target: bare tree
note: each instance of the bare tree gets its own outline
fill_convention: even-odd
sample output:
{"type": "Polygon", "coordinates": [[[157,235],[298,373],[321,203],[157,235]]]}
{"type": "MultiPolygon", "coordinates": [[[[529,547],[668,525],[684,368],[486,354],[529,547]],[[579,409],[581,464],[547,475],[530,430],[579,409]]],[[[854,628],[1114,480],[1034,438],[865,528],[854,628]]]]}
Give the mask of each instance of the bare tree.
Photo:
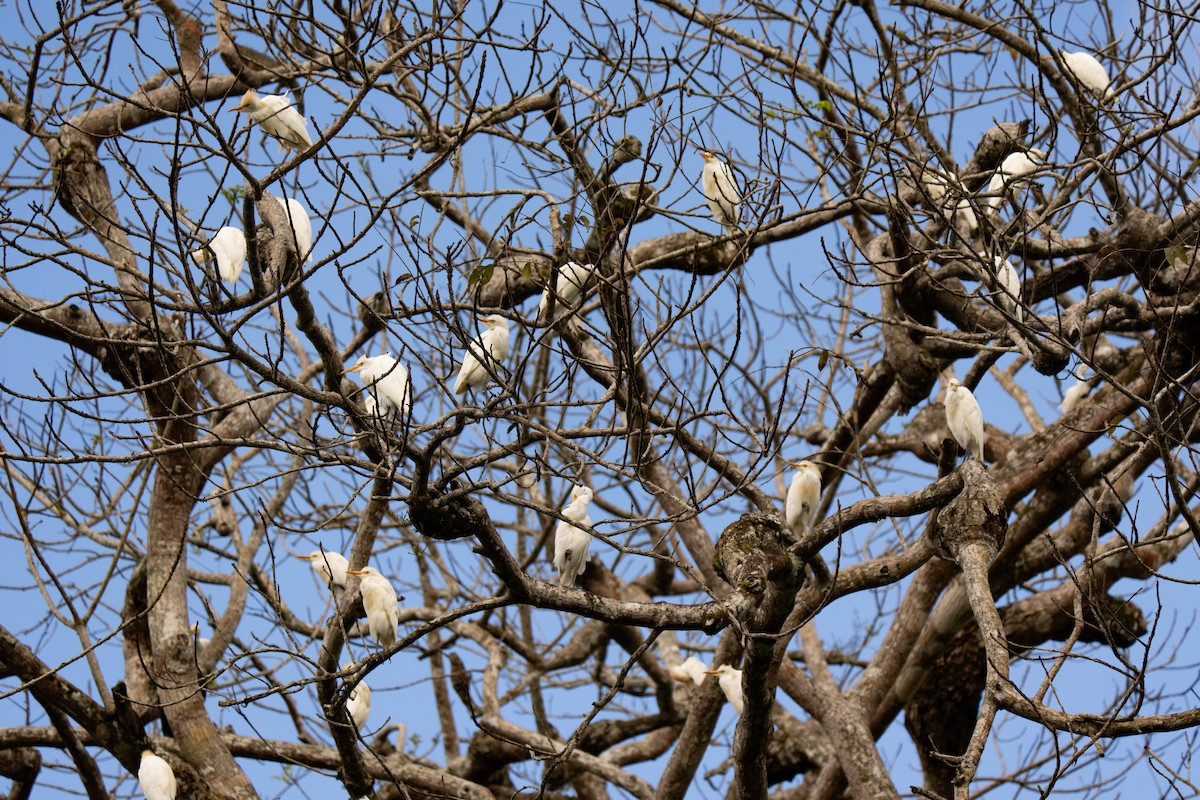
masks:
{"type": "Polygon", "coordinates": [[[13,151],[2,172],[3,467],[6,573],[0,642],[5,717],[0,767],[17,799],[37,786],[92,798],[131,794],[143,749],[167,758],[186,798],[335,795],[399,798],[795,798],[1040,795],[1064,786],[1101,797],[1129,775],[1186,796],[1193,739],[1153,735],[1199,728],[1186,563],[1195,563],[1198,347],[1196,7],[1097,5],[830,2],[791,11],[755,1],[706,12],[678,0],[640,4],[391,3],[193,4],[158,0],[6,6],[0,111],[13,151]],[[985,419],[983,458],[959,451],[942,399],[953,374],[975,394],[985,419]],[[820,502],[783,514],[791,467],[804,458],[820,469],[820,502]],[[728,692],[744,701],[730,736],[717,735],[728,692]],[[477,363],[455,387],[464,356],[477,363]]]}

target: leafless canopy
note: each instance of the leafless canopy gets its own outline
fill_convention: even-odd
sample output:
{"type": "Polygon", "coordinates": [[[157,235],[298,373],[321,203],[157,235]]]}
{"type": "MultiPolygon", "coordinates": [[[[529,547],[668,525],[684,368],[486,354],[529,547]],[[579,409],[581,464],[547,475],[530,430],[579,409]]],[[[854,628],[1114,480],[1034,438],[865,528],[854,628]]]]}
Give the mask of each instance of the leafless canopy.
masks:
{"type": "Polygon", "coordinates": [[[4,580],[0,619],[0,767],[12,796],[128,796],[145,746],[171,762],[183,797],[577,798],[769,798],[1036,796],[1062,787],[1112,797],[1125,776],[1159,796],[1187,795],[1197,710],[1192,624],[1200,360],[1197,7],[1051,2],[952,5],[935,0],[705,3],[448,2],[206,3],[20,0],[1,6],[0,118],[11,153],[0,170],[0,389],[4,580]],[[984,463],[956,452],[939,393],[952,373],[978,397],[986,422],[984,463]],[[284,150],[244,113],[229,113],[248,90],[290,97],[313,138],[284,150]],[[512,345],[479,388],[451,391],[462,358],[490,313],[508,320],[512,345]],[[395,644],[369,636],[355,572],[370,563],[401,594],[395,644]],[[346,368],[387,350],[411,377],[411,410],[379,403],[346,368]],[[823,486],[816,524],[785,525],[781,511],[794,461],[818,464],[823,486]],[[742,203],[737,227],[712,219],[701,185],[702,150],[729,165],[742,203]],[[573,588],[552,567],[560,521],[588,529],[592,559],[573,588]],[[741,668],[745,713],[734,715],[716,678],[676,680],[689,656],[741,668]],[[208,244],[225,225],[246,237],[246,274],[224,282],[208,244]],[[346,589],[335,598],[302,557],[320,548],[350,559],[346,589]],[[1078,82],[1062,52],[1092,53],[1112,78],[1112,98],[1078,82]],[[356,729],[346,703],[363,682],[373,688],[371,717],[356,729]],[[562,516],[576,484],[595,491],[585,522],[562,516]],[[312,260],[296,215],[277,199],[297,199],[312,215],[312,260]],[[1006,291],[995,259],[1013,263],[1020,285],[1006,291]]]}

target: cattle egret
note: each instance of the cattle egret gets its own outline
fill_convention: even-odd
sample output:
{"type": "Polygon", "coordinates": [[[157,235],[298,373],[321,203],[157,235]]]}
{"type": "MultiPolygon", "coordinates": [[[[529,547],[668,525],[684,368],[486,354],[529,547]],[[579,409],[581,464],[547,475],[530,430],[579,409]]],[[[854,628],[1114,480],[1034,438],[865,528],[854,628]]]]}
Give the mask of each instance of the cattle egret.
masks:
{"type": "Polygon", "coordinates": [[[808,461],[788,462],[797,469],[790,484],[785,501],[784,512],[785,523],[788,528],[797,532],[807,531],[815,523],[821,492],[821,477],[819,467],[808,461]]]}
{"type": "Polygon", "coordinates": [[[681,664],[670,669],[670,674],[676,681],[683,682],[691,682],[697,685],[701,684],[704,680],[707,673],[707,669],[703,662],[692,655],[681,664]]]}
{"type": "Polygon", "coordinates": [[[1087,380],[1081,378],[1077,378],[1075,384],[1068,389],[1059,405],[1060,410],[1065,414],[1069,413],[1074,410],[1083,399],[1087,397],[1090,391],[1090,386],[1087,380]]]}
{"type": "Polygon", "coordinates": [[[210,256],[215,259],[220,277],[230,283],[236,283],[245,265],[247,250],[247,245],[244,233],[238,228],[224,226],[210,240],[207,246],[192,252],[191,256],[197,265],[202,266],[210,260],[210,256]]]}
{"type": "Polygon", "coordinates": [[[410,407],[411,387],[406,369],[401,365],[388,353],[373,357],[361,356],[353,367],[348,368],[343,374],[354,372],[358,374],[367,390],[367,411],[389,419],[408,412],[410,407]]]}
{"type": "Polygon", "coordinates": [[[294,236],[294,241],[300,261],[306,263],[312,263],[312,228],[309,213],[303,204],[293,198],[283,199],[279,197],[274,198],[280,205],[291,226],[294,236]]]}
{"type": "MultiPolygon", "coordinates": [[[[350,693],[346,703],[346,709],[357,729],[362,730],[369,716],[371,704],[371,691],[366,682],[360,680],[350,693]]],[[[349,669],[355,666],[355,662],[351,662],[342,669],[349,669]]]]}
{"type": "Polygon", "coordinates": [[[704,673],[710,675],[718,675],[718,683],[728,701],[739,715],[744,714],[744,698],[742,684],[742,671],[725,664],[714,670],[709,670],[704,673]]]}
{"type": "Polygon", "coordinates": [[[705,163],[701,179],[701,188],[714,219],[720,224],[731,230],[737,230],[740,212],[741,193],[727,163],[708,152],[701,151],[700,155],[705,163]]]}
{"type": "Polygon", "coordinates": [[[243,111],[269,135],[277,139],[280,145],[280,152],[286,149],[302,150],[312,146],[312,141],[307,129],[307,122],[292,105],[290,97],[286,94],[258,96],[254,90],[248,90],[242,97],[240,104],[230,109],[232,112],[243,111]]]}
{"type": "Polygon", "coordinates": [[[590,527],[591,521],[588,512],[588,506],[593,497],[593,491],[586,486],[576,485],[571,492],[572,501],[559,512],[565,519],[558,522],[555,532],[555,551],[553,564],[560,574],[560,584],[567,587],[573,587],[577,578],[583,571],[589,556],[590,533],[576,526],[577,523],[590,527]]]}
{"type": "MultiPolygon", "coordinates": [[[[555,299],[555,318],[559,317],[566,309],[573,307],[581,295],[595,267],[591,264],[582,264],[572,261],[562,266],[559,270],[554,290],[555,299]]],[[[550,286],[547,284],[538,307],[537,318],[546,322],[553,321],[546,318],[552,298],[550,286]]]]}
{"type": "Polygon", "coordinates": [[[486,325],[487,329],[469,344],[464,356],[453,390],[455,394],[463,394],[470,388],[481,388],[486,386],[492,378],[492,374],[499,374],[501,362],[507,357],[509,349],[509,323],[505,318],[497,314],[477,318],[486,325]]]}
{"type": "Polygon", "coordinates": [[[399,619],[397,593],[391,584],[376,568],[367,566],[362,570],[348,570],[347,575],[362,575],[360,586],[363,604],[367,615],[369,633],[381,647],[388,647],[396,642],[396,630],[399,619]]]}
{"type": "Polygon", "coordinates": [[[142,752],[138,775],[139,785],[146,800],[175,800],[177,791],[177,782],[172,769],[167,761],[147,749],[142,752]]]}
{"type": "Polygon", "coordinates": [[[953,437],[966,453],[982,462],[985,439],[983,418],[979,404],[970,390],[960,384],[959,380],[951,378],[949,382],[945,402],[945,409],[948,426],[953,437]]]}
{"type": "Polygon", "coordinates": [[[1021,309],[1019,305],[1021,290],[1021,281],[1011,260],[995,256],[994,261],[996,282],[998,294],[997,302],[1000,307],[1019,320],[1021,316],[1021,309]]]}
{"type": "Polygon", "coordinates": [[[1038,169],[1046,157],[1046,152],[1036,149],[1009,154],[1003,161],[990,180],[986,197],[982,198],[981,204],[994,212],[1002,203],[1005,195],[1009,192],[1027,176],[1038,169]]]}
{"type": "Polygon", "coordinates": [[[310,565],[323,581],[331,590],[335,598],[339,600],[346,585],[349,562],[341,553],[316,550],[310,554],[299,558],[310,562],[310,565]]]}
{"type": "Polygon", "coordinates": [[[1070,53],[1066,51],[1060,51],[1061,58],[1068,71],[1078,82],[1082,86],[1095,96],[1106,101],[1111,101],[1115,96],[1111,85],[1111,81],[1106,71],[1099,61],[1089,53],[1081,52],[1070,53]]]}
{"type": "Polygon", "coordinates": [[[945,218],[963,238],[972,238],[978,230],[978,219],[969,199],[965,198],[966,190],[957,176],[949,175],[928,166],[922,173],[921,182],[929,196],[942,211],[945,218]],[[945,207],[946,194],[959,198],[952,211],[945,207]]]}

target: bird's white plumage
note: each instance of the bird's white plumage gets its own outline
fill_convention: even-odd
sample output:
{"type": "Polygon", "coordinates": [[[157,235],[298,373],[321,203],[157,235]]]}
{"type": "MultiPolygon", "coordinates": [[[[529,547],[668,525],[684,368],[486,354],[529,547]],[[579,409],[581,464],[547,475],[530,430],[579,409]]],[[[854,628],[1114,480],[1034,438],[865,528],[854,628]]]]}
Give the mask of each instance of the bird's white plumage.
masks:
{"type": "Polygon", "coordinates": [[[737,230],[740,213],[741,193],[727,163],[708,152],[702,151],[699,153],[705,162],[701,178],[701,187],[708,206],[714,218],[718,223],[731,230],[737,230]]]}
{"type": "Polygon", "coordinates": [[[347,572],[348,575],[361,575],[360,590],[368,621],[368,630],[373,639],[383,647],[387,647],[395,643],[399,615],[398,610],[398,596],[392,585],[376,568],[368,566],[361,570],[347,572]]]}
{"type": "Polygon", "coordinates": [[[1108,73],[1096,58],[1089,53],[1060,51],[1061,58],[1068,71],[1081,85],[1095,96],[1107,101],[1114,98],[1114,93],[1108,73]]]}
{"type": "Polygon", "coordinates": [[[948,426],[954,439],[967,453],[982,462],[983,458],[985,438],[983,417],[980,407],[972,392],[956,379],[949,379],[945,402],[945,409],[948,426]]]}
{"type": "Polygon", "coordinates": [[[298,557],[308,561],[313,569],[329,587],[336,598],[340,598],[346,584],[349,565],[348,561],[341,553],[315,550],[308,555],[298,557]]]}
{"type": "Polygon", "coordinates": [[[275,199],[280,205],[291,226],[295,239],[295,243],[300,261],[307,263],[312,263],[312,227],[309,213],[305,206],[297,200],[293,198],[284,199],[276,196],[275,199]]]}
{"type": "MultiPolygon", "coordinates": [[[[561,316],[563,312],[575,306],[596,266],[589,264],[582,264],[572,261],[560,267],[554,289],[555,301],[554,318],[561,316]]],[[[543,293],[538,309],[537,318],[544,322],[550,322],[547,318],[551,301],[551,289],[548,284],[543,293]]]]}
{"type": "Polygon", "coordinates": [[[1044,151],[1037,149],[1010,153],[1002,162],[990,179],[986,196],[980,200],[981,204],[993,211],[998,209],[1007,193],[1040,167],[1047,155],[1044,151]]]}
{"type": "Polygon", "coordinates": [[[1021,316],[1021,308],[1019,304],[1021,292],[1021,281],[1011,260],[995,255],[994,262],[997,291],[996,295],[998,305],[1019,320],[1021,316]]]}
{"type": "Polygon", "coordinates": [[[949,175],[932,167],[926,167],[921,176],[921,182],[930,198],[941,211],[945,218],[963,238],[972,238],[978,230],[978,219],[969,199],[965,197],[966,191],[962,183],[956,175],[949,175]],[[951,209],[947,201],[948,197],[951,200],[958,198],[951,209]]]}
{"type": "Polygon", "coordinates": [[[785,523],[788,528],[797,532],[804,532],[813,525],[816,519],[821,491],[821,477],[819,467],[807,460],[792,465],[797,468],[790,483],[785,502],[784,513],[785,523]]]}
{"type": "Polygon", "coordinates": [[[175,800],[177,792],[177,782],[169,763],[148,749],[142,752],[138,774],[139,785],[146,800],[175,800]]]}
{"type": "Polygon", "coordinates": [[[247,252],[247,244],[243,230],[225,225],[210,240],[206,248],[201,248],[192,252],[191,256],[196,264],[201,266],[209,261],[211,255],[216,262],[218,272],[221,278],[230,283],[236,283],[245,265],[247,252]]]}
{"type": "MultiPolygon", "coordinates": [[[[347,700],[346,709],[355,725],[361,732],[370,714],[371,702],[371,691],[365,681],[360,680],[351,692],[347,700]]],[[[354,662],[350,662],[342,668],[347,669],[355,666],[354,662]]]]}
{"type": "Polygon", "coordinates": [[[744,697],[742,683],[742,671],[727,664],[724,664],[714,670],[710,670],[705,673],[718,675],[718,683],[724,694],[739,716],[744,713],[744,697]]]}
{"type": "Polygon", "coordinates": [[[230,111],[244,111],[264,132],[273,137],[279,142],[281,152],[286,149],[301,150],[311,147],[312,141],[307,129],[307,122],[294,107],[288,94],[259,96],[254,90],[247,90],[239,104],[230,111]]]}
{"type": "Polygon", "coordinates": [[[591,522],[588,512],[588,506],[593,497],[593,492],[588,486],[576,485],[572,491],[572,501],[559,512],[566,519],[558,521],[555,533],[554,567],[560,572],[560,583],[564,586],[573,587],[578,576],[582,573],[589,558],[590,533],[576,525],[591,526],[591,522]]]}
{"type": "Polygon", "coordinates": [[[1059,405],[1060,410],[1065,414],[1074,410],[1083,399],[1087,397],[1090,391],[1090,386],[1087,380],[1081,378],[1077,378],[1075,383],[1068,389],[1059,405]]]}
{"type": "Polygon", "coordinates": [[[707,673],[707,668],[702,661],[694,656],[691,656],[684,661],[679,665],[672,667],[669,671],[671,675],[676,681],[683,682],[691,682],[697,685],[701,684],[704,680],[707,673]]]}
{"type": "Polygon", "coordinates": [[[489,383],[492,374],[499,374],[501,367],[501,363],[508,356],[510,334],[508,321],[502,316],[495,314],[479,318],[488,328],[469,344],[464,356],[453,390],[455,394],[465,393],[468,388],[483,388],[489,383]]]}
{"type": "Polygon", "coordinates": [[[369,414],[390,418],[409,413],[411,397],[411,386],[407,370],[388,353],[372,357],[363,355],[344,373],[357,373],[367,390],[365,405],[369,414]]]}

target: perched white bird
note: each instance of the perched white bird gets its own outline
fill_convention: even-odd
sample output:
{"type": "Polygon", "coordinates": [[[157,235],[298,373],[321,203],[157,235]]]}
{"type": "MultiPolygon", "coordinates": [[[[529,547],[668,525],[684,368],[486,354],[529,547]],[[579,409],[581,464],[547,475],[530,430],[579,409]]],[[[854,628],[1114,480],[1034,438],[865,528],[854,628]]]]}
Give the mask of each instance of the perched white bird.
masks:
{"type": "Polygon", "coordinates": [[[483,388],[492,380],[491,375],[500,373],[501,363],[508,355],[510,334],[508,321],[499,313],[479,318],[488,328],[468,345],[453,390],[455,394],[463,394],[470,388],[483,388]]]}
{"type": "Polygon", "coordinates": [[[949,382],[945,400],[945,410],[948,426],[953,437],[961,448],[965,450],[969,457],[973,456],[982,462],[985,442],[984,424],[980,406],[971,391],[952,378],[949,382]]]}
{"type": "Polygon", "coordinates": [[[921,182],[929,196],[942,211],[945,218],[963,238],[972,238],[978,230],[978,219],[969,199],[965,198],[966,190],[957,176],[946,174],[932,167],[926,167],[921,176],[921,182]],[[946,207],[945,201],[948,193],[958,198],[952,211],[946,207]]]}
{"type": "Polygon", "coordinates": [[[314,550],[311,554],[298,557],[311,563],[309,564],[331,590],[335,598],[339,601],[346,585],[349,562],[341,553],[318,550],[314,550]]]}
{"type": "Polygon", "coordinates": [[[576,485],[571,492],[572,501],[559,512],[566,519],[558,521],[555,533],[555,551],[553,564],[560,574],[560,582],[562,586],[573,587],[578,576],[582,573],[589,558],[590,532],[577,527],[578,523],[590,528],[591,522],[588,512],[588,506],[594,496],[591,488],[581,485],[576,485]]]}
{"type": "Polygon", "coordinates": [[[727,163],[708,152],[702,150],[699,154],[705,163],[701,179],[701,188],[714,219],[720,224],[731,230],[737,230],[740,213],[741,193],[727,163]]]}
{"type": "Polygon", "coordinates": [[[671,668],[670,673],[675,680],[681,682],[691,682],[697,685],[701,684],[704,680],[707,673],[707,668],[701,660],[692,655],[679,665],[671,668]]]}
{"type": "MultiPolygon", "coordinates": [[[[573,260],[560,267],[554,289],[555,301],[555,318],[561,316],[564,311],[573,307],[581,295],[595,267],[591,264],[581,264],[573,260]]],[[[551,287],[547,284],[538,307],[537,318],[547,323],[552,320],[546,319],[551,301],[551,287]]]]}
{"type": "Polygon", "coordinates": [[[191,256],[197,265],[202,266],[210,261],[210,256],[215,259],[220,277],[230,283],[236,283],[245,265],[248,246],[242,229],[226,226],[220,229],[209,241],[207,246],[192,252],[191,256]]]}
{"type": "Polygon", "coordinates": [[[293,198],[284,199],[279,197],[273,198],[279,203],[292,228],[300,261],[307,263],[312,263],[312,228],[309,213],[303,204],[293,198]]]}
{"type": "Polygon", "coordinates": [[[742,671],[725,664],[714,670],[709,670],[704,674],[713,675],[718,675],[718,683],[728,701],[739,715],[744,714],[744,697],[742,683],[742,671]]]}
{"type": "Polygon", "coordinates": [[[1021,319],[1021,308],[1019,304],[1021,292],[1021,281],[1011,260],[995,255],[994,260],[997,291],[997,302],[1000,307],[1019,320],[1021,319]]]}
{"type": "Polygon", "coordinates": [[[1111,85],[1111,81],[1107,72],[1097,59],[1089,53],[1060,51],[1061,58],[1068,71],[1081,85],[1095,96],[1106,101],[1111,101],[1115,96],[1111,85]]]}
{"type": "MultiPolygon", "coordinates": [[[[371,691],[365,681],[360,680],[350,693],[346,704],[346,708],[357,729],[362,730],[369,716],[371,705],[371,691]]],[[[355,662],[350,662],[342,668],[347,669],[355,666],[355,662]]]]}
{"type": "Polygon", "coordinates": [[[1087,397],[1090,392],[1090,386],[1087,380],[1081,378],[1077,378],[1075,383],[1065,393],[1063,399],[1059,405],[1060,410],[1065,414],[1069,413],[1074,410],[1083,399],[1087,397]]]}
{"type": "Polygon", "coordinates": [[[1004,159],[990,180],[986,196],[981,199],[980,204],[993,211],[998,209],[1009,192],[1029,175],[1038,169],[1046,157],[1046,153],[1038,148],[1012,153],[1004,159]]]}
{"type": "Polygon", "coordinates": [[[366,404],[368,412],[387,418],[391,418],[408,413],[410,407],[411,387],[406,369],[401,365],[388,353],[372,357],[361,355],[355,365],[345,370],[343,374],[354,372],[358,374],[367,390],[367,399],[366,404]]]}
{"type": "Polygon", "coordinates": [[[287,94],[258,96],[254,90],[249,90],[243,95],[240,104],[229,110],[233,112],[243,111],[268,134],[279,141],[281,153],[284,149],[301,150],[311,147],[312,141],[307,129],[307,122],[292,105],[291,98],[287,94]]]}
{"type": "Polygon", "coordinates": [[[396,631],[399,619],[398,606],[398,596],[393,586],[376,568],[368,566],[361,570],[348,570],[346,574],[362,576],[360,586],[363,604],[367,615],[369,633],[381,647],[388,647],[396,642],[396,631]]]}
{"type": "Polygon", "coordinates": [[[148,749],[142,752],[138,775],[139,785],[146,800],[175,800],[177,791],[177,782],[172,769],[167,761],[148,749]]]}
{"type": "Polygon", "coordinates": [[[819,467],[810,461],[788,462],[797,469],[791,481],[785,501],[784,516],[787,528],[800,532],[806,531],[815,523],[821,492],[821,476],[819,467]]]}

